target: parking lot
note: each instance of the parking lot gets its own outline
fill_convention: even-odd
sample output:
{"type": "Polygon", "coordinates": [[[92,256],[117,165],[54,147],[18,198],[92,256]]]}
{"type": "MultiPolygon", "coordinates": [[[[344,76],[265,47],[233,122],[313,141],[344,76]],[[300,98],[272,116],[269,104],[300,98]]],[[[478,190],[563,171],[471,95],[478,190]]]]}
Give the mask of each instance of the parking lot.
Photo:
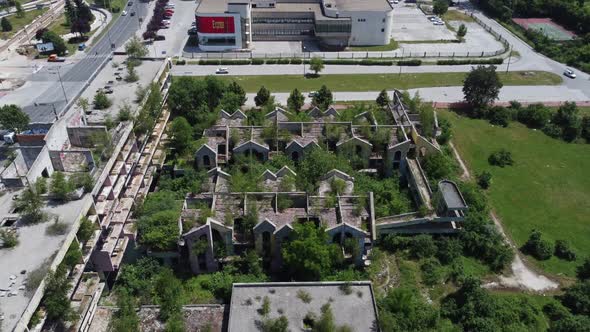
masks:
{"type": "Polygon", "coordinates": [[[399,3],[401,4],[394,5],[394,9],[392,29],[392,38],[399,42],[408,41],[450,40],[456,39],[454,32],[450,31],[445,25],[435,25],[429,21],[426,15],[414,5],[399,3]]]}
{"type": "MultiPolygon", "coordinates": [[[[195,11],[197,4],[194,0],[185,1],[179,0],[170,0],[168,4],[174,4],[174,13],[170,20],[170,24],[168,28],[158,30],[157,35],[164,36],[165,40],[154,41],[152,44],[148,45],[149,56],[164,57],[172,57],[180,54],[188,39],[188,31],[195,20],[195,11]]],[[[150,4],[148,17],[143,22],[141,31],[138,31],[138,36],[141,37],[147,26],[152,16],[155,3],[155,1],[150,4]]]]}

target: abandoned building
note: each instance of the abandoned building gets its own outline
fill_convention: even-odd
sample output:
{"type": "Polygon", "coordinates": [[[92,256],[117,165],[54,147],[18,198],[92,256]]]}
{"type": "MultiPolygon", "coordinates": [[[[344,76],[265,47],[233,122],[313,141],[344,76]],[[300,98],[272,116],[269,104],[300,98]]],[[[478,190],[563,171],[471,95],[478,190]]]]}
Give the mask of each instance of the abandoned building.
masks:
{"type": "Polygon", "coordinates": [[[420,164],[420,158],[433,153],[442,153],[434,137],[439,133],[436,117],[433,128],[422,128],[417,114],[409,113],[396,91],[392,103],[384,109],[390,120],[388,124],[380,124],[371,112],[356,114],[353,121],[339,121],[341,113],[332,106],[325,111],[315,108],[307,111],[310,122],[291,122],[292,114],[279,107],[265,115],[266,123],[262,126],[247,126],[247,115],[239,110],[232,113],[221,111],[217,123],[203,132],[204,142],[195,152],[195,164],[198,169],[207,170],[208,182],[202,193],[189,193],[185,200],[179,223],[182,235],[180,241],[181,255],[188,257],[193,273],[217,271],[226,256],[241,252],[251,246],[262,256],[266,267],[276,271],[282,266],[281,249],[283,243],[288,240],[295,222],[311,221],[324,226],[330,242],[342,244],[352,238],[358,245],[358,252],[344,252],[356,264],[362,264],[377,237],[389,233],[454,233],[460,230],[467,205],[456,184],[449,180],[440,181],[434,191],[420,164]],[[384,176],[402,176],[410,189],[416,206],[426,206],[428,214],[414,212],[376,219],[373,193],[354,195],[354,177],[335,168],[322,177],[315,193],[297,192],[293,183],[297,173],[286,166],[275,172],[268,169],[259,177],[264,189],[257,192],[230,192],[231,175],[223,170],[236,156],[245,155],[264,163],[278,153],[284,154],[296,163],[303,160],[313,148],[326,149],[346,156],[357,171],[384,176]],[[339,191],[335,192],[333,181],[341,182],[339,191]],[[432,135],[421,135],[428,130],[432,130],[432,135]]]}

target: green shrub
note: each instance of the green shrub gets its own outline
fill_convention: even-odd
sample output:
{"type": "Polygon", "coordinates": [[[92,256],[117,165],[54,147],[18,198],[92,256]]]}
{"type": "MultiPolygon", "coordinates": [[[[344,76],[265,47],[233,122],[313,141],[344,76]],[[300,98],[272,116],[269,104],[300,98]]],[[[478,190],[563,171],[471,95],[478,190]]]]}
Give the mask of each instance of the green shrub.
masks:
{"type": "Polygon", "coordinates": [[[290,62],[290,60],[288,59],[284,59],[280,58],[282,59],[278,59],[277,63],[280,64],[289,64],[290,62]]]}
{"type": "Polygon", "coordinates": [[[491,173],[487,171],[484,171],[476,175],[477,181],[478,186],[483,189],[488,189],[491,183],[492,178],[492,174],[491,173]]]}
{"type": "Polygon", "coordinates": [[[545,260],[549,259],[553,255],[554,249],[552,244],[546,240],[542,239],[542,235],[539,231],[533,230],[529,238],[522,248],[523,252],[532,256],[539,260],[545,260]]]}
{"type": "Polygon", "coordinates": [[[477,59],[455,60],[456,59],[448,60],[437,60],[437,65],[457,65],[482,64],[482,65],[489,64],[493,64],[491,65],[498,64],[502,64],[504,60],[505,59],[499,58],[493,58],[489,59],[477,59]]]}
{"type": "Polygon", "coordinates": [[[293,58],[290,60],[290,64],[302,64],[303,60],[300,58],[293,58]]]}
{"type": "Polygon", "coordinates": [[[576,260],[576,253],[572,250],[567,241],[563,240],[556,240],[555,244],[555,248],[554,255],[559,258],[569,261],[573,261],[576,260]]]}
{"type": "Polygon", "coordinates": [[[489,156],[488,161],[490,165],[498,166],[501,167],[510,166],[514,164],[514,162],[512,158],[511,152],[508,151],[504,149],[501,149],[501,150],[494,152],[489,156]]]}
{"type": "Polygon", "coordinates": [[[269,65],[270,64],[277,64],[278,60],[277,62],[277,59],[267,59],[266,61],[265,59],[265,64],[269,65]]]}
{"type": "Polygon", "coordinates": [[[429,286],[433,286],[440,283],[441,277],[441,272],[440,270],[441,266],[437,259],[433,258],[428,258],[421,264],[420,268],[422,272],[422,280],[425,284],[429,286]]]}
{"type": "Polygon", "coordinates": [[[264,59],[254,58],[255,59],[251,59],[251,64],[254,65],[260,65],[264,64],[264,59]]]}
{"type": "Polygon", "coordinates": [[[201,59],[198,64],[201,65],[220,65],[220,60],[207,60],[201,59]]]}
{"type": "Polygon", "coordinates": [[[417,59],[415,60],[401,60],[397,62],[397,65],[400,66],[420,66],[422,62],[421,60],[417,59]]]}

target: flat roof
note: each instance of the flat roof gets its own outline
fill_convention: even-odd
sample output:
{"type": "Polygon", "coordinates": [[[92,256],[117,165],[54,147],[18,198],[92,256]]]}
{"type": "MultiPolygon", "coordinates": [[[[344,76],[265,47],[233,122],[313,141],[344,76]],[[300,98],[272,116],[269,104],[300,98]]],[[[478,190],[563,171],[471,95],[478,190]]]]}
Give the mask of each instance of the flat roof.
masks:
{"type": "Polygon", "coordinates": [[[304,330],[303,320],[308,313],[314,313],[318,319],[321,315],[321,307],[329,302],[337,326],[347,325],[355,331],[372,331],[377,325],[377,312],[372,287],[370,281],[357,281],[349,283],[343,282],[292,282],[233,284],[228,328],[228,332],[256,332],[260,331],[258,324],[265,319],[259,312],[265,297],[269,299],[271,311],[266,318],[275,319],[283,315],[288,319],[290,331],[297,331],[304,330]],[[301,298],[301,294],[309,295],[309,303],[304,302],[301,298]]]}
{"type": "Polygon", "coordinates": [[[462,196],[457,186],[453,181],[444,180],[439,182],[439,189],[440,189],[447,208],[452,209],[466,209],[467,205],[462,196]]]}
{"type": "Polygon", "coordinates": [[[326,2],[335,2],[338,9],[348,11],[377,11],[379,10],[388,11],[393,9],[389,2],[386,0],[329,0],[326,2]]]}
{"type": "Polygon", "coordinates": [[[195,13],[209,14],[214,13],[223,13],[227,10],[227,6],[230,1],[228,0],[201,0],[197,6],[195,13]]]}

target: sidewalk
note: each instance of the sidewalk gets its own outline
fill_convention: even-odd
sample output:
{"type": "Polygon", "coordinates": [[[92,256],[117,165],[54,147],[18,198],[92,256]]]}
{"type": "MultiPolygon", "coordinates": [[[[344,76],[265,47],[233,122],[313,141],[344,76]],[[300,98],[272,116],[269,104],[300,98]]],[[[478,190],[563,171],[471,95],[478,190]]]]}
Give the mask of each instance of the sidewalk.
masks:
{"type": "MultiPolygon", "coordinates": [[[[539,102],[551,106],[555,106],[567,101],[574,101],[581,106],[590,106],[590,97],[586,96],[582,91],[573,89],[563,86],[506,86],[502,88],[497,104],[504,105],[512,101],[518,101],[522,103],[535,103],[539,102]]],[[[408,92],[413,96],[417,91],[423,100],[433,102],[436,107],[443,108],[456,103],[462,103],[464,98],[461,86],[443,87],[429,88],[409,89],[408,92]]],[[[334,101],[374,101],[379,94],[379,91],[369,91],[365,92],[333,92],[334,101]]],[[[290,93],[272,93],[276,101],[281,104],[286,105],[290,93]]],[[[246,106],[254,106],[254,101],[255,93],[249,93],[247,96],[246,106]]],[[[306,97],[305,102],[310,103],[312,98],[306,97]]],[[[300,91],[306,96],[309,92],[300,91]]],[[[389,95],[394,91],[388,91],[389,95]]]]}

